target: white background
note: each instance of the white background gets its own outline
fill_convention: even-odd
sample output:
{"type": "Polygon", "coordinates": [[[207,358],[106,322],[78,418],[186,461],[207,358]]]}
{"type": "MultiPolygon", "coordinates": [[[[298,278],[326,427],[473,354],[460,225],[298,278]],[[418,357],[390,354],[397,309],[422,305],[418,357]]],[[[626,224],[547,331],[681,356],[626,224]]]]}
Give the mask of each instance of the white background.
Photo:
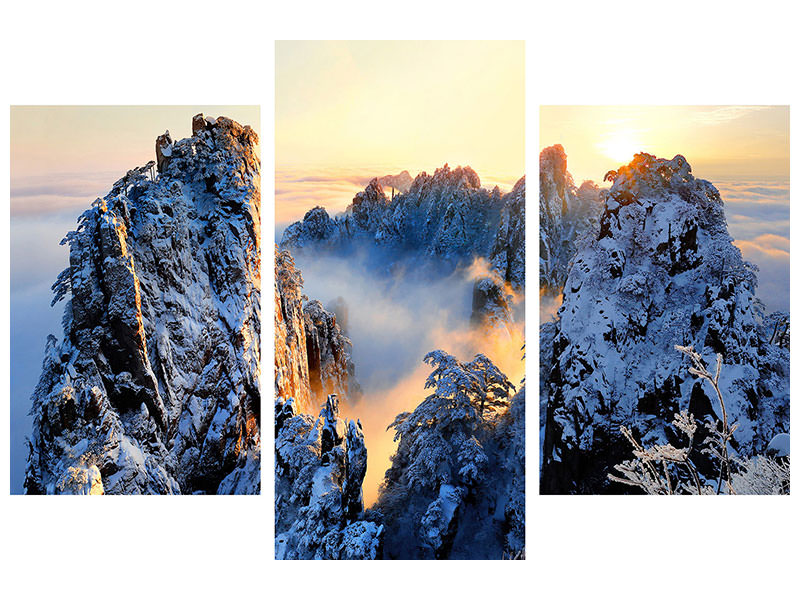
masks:
{"type": "MultiPolygon", "coordinates": [[[[789,2],[552,2],[541,6],[532,2],[308,2],[172,2],[15,2],[0,13],[3,71],[0,80],[5,111],[8,104],[261,104],[264,232],[273,232],[273,177],[274,39],[526,39],[528,217],[528,282],[536,282],[538,106],[542,104],[791,104],[798,100],[798,20],[789,2]]],[[[528,406],[527,561],[479,563],[276,563],[272,558],[271,424],[264,422],[263,496],[245,498],[33,498],[8,496],[9,265],[8,144],[4,143],[1,184],[6,205],[0,233],[2,338],[0,431],[2,508],[0,593],[7,597],[202,597],[499,598],[511,594],[534,598],[664,598],[714,596],[741,598],[797,597],[798,496],[775,498],[538,497],[537,402],[528,406]]],[[[265,415],[271,415],[271,233],[264,238],[263,303],[265,349],[262,366],[265,415]]],[[[537,305],[528,301],[528,381],[535,399],[538,379],[536,343],[537,305]]],[[[3,138],[8,140],[9,112],[1,120],[3,138]]],[[[798,236],[792,235],[792,255],[797,253],[798,236]]]]}

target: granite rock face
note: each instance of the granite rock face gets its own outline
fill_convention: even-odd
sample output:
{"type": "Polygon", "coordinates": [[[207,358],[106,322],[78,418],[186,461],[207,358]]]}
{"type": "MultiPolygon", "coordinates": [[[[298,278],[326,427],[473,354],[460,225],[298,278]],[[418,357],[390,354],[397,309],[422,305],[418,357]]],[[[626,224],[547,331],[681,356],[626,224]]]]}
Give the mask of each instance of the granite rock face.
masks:
{"type": "Polygon", "coordinates": [[[339,416],[339,401],[335,394],[330,394],[317,419],[310,415],[298,412],[294,399],[278,398],[275,405],[275,554],[277,559],[374,559],[380,557],[382,526],[361,519],[365,508],[360,488],[367,470],[367,451],[360,422],[343,420],[339,416]]]}
{"type": "Polygon", "coordinates": [[[317,418],[298,412],[294,399],[277,398],[275,407],[276,429],[276,559],[375,559],[381,556],[382,526],[362,519],[363,514],[362,483],[366,473],[367,453],[360,421],[343,421],[339,416],[339,401],[335,394],[330,394],[317,418]]]}
{"type": "Polygon", "coordinates": [[[303,281],[301,272],[296,267],[290,252],[276,249],[275,280],[275,397],[293,398],[300,412],[309,412],[313,409],[309,370],[303,304],[304,296],[302,292],[303,281]]]}
{"type": "MultiPolygon", "coordinates": [[[[630,447],[618,431],[621,425],[631,428],[644,446],[676,442],[668,425],[677,411],[689,410],[699,422],[720,420],[719,407],[713,392],[689,373],[687,360],[673,345],[693,346],[712,367],[718,352],[724,357],[720,385],[725,398],[729,421],[739,423],[732,442],[733,452],[746,456],[762,455],[774,436],[789,429],[789,351],[772,335],[774,318],[764,315],[756,294],[756,267],[744,261],[728,232],[722,198],[713,184],[693,177],[690,166],[681,155],[668,160],[638,153],[631,163],[605,176],[613,183],[606,196],[596,235],[574,256],[563,287],[563,302],[554,321],[541,326],[541,406],[543,437],[541,488],[544,493],[619,493],[606,477],[614,465],[629,457],[630,447]]],[[[716,471],[698,455],[702,477],[713,477],[716,471]]]]}
{"type": "Polygon", "coordinates": [[[598,230],[602,205],[601,190],[592,182],[585,182],[577,189],[567,168],[567,156],[561,144],[543,149],[540,155],[540,170],[539,174],[540,190],[539,204],[540,234],[539,238],[540,250],[539,280],[540,290],[547,294],[557,295],[561,293],[567,276],[570,264],[578,251],[598,230]]]}
{"type": "Polygon", "coordinates": [[[276,557],[280,559],[301,559],[310,558],[375,559],[381,554],[382,527],[363,520],[362,484],[366,473],[367,454],[361,423],[339,418],[339,399],[356,401],[361,394],[350,353],[352,345],[337,323],[335,314],[326,310],[318,300],[309,300],[302,292],[303,279],[289,251],[276,249],[275,282],[275,347],[276,523],[276,557]],[[321,403],[322,407],[318,417],[313,416],[321,403]]]}
{"type": "Polygon", "coordinates": [[[96,200],[63,242],[70,245],[70,263],[53,286],[56,301],[66,298],[63,339],[48,338],[41,378],[33,395],[33,426],[25,485],[27,493],[65,493],[74,486],[69,477],[85,478],[90,490],[104,490],[106,494],[259,493],[260,485],[260,170],[255,131],[224,117],[212,119],[198,115],[193,121],[194,136],[174,143],[167,132],[156,141],[157,161],[129,171],[104,198],[96,200]]]}
{"type": "Polygon", "coordinates": [[[337,322],[335,314],[326,310],[318,300],[311,300],[304,305],[303,310],[305,321],[307,355],[309,363],[309,377],[312,393],[318,398],[325,397],[331,394],[338,394],[352,402],[358,401],[362,393],[355,376],[355,367],[351,357],[352,343],[343,333],[337,322]]]}
{"type": "Polygon", "coordinates": [[[316,406],[325,401],[329,394],[335,394],[344,400],[357,401],[361,395],[361,390],[355,374],[355,367],[351,356],[352,344],[342,331],[333,312],[326,310],[318,300],[309,300],[302,292],[303,278],[289,251],[276,249],[275,286],[275,397],[293,398],[300,412],[316,412],[316,406]]]}

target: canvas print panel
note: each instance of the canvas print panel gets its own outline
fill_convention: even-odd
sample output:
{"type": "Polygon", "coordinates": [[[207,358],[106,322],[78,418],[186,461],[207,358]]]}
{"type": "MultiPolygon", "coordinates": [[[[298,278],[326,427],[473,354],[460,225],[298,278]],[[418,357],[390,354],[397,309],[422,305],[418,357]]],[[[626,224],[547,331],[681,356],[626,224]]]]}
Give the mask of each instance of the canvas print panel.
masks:
{"type": "Polygon", "coordinates": [[[276,556],[280,559],[389,559],[524,558],[524,387],[525,207],[522,43],[501,42],[285,42],[276,48],[276,225],[275,284],[276,556]]]}
{"type": "MultiPolygon", "coordinates": [[[[12,491],[33,494],[255,494],[260,490],[260,167],[257,130],[226,116],[206,116],[191,107],[16,107],[12,108],[12,397],[12,491]],[[166,123],[183,138],[161,128],[166,123]]],[[[228,107],[234,113],[258,126],[258,107],[228,107]]]]}
{"type": "Polygon", "coordinates": [[[571,107],[542,107],[540,170],[540,338],[541,492],[548,494],[784,494],[789,492],[789,107],[749,106],[655,107],[571,107]]]}

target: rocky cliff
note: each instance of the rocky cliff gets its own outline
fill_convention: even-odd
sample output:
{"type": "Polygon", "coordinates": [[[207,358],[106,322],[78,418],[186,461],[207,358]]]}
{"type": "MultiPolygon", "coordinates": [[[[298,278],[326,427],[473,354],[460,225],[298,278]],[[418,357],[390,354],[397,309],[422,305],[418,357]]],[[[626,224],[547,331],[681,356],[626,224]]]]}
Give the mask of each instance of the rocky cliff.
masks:
{"type": "Polygon", "coordinates": [[[543,293],[557,295],[561,293],[568,271],[570,263],[581,246],[591,239],[599,227],[599,219],[602,208],[601,192],[594,182],[585,182],[577,189],[567,168],[567,156],[561,144],[543,149],[540,155],[540,170],[539,174],[540,190],[539,204],[540,232],[539,238],[540,250],[539,285],[543,293]]]}
{"type": "Polygon", "coordinates": [[[172,494],[177,493],[258,493],[260,484],[260,163],[257,154],[258,137],[252,129],[224,117],[213,119],[197,115],[192,122],[193,136],[173,143],[168,131],[156,141],[156,160],[126,173],[104,198],[96,200],[63,242],[70,246],[69,267],[63,271],[53,287],[56,301],[65,299],[63,340],[49,337],[40,380],[32,397],[33,426],[25,485],[28,493],[172,494]]]}
{"type": "Polygon", "coordinates": [[[294,399],[277,398],[275,407],[276,429],[276,465],[275,546],[277,559],[374,559],[381,557],[382,526],[362,519],[363,513],[362,485],[367,465],[367,453],[360,421],[343,421],[339,416],[339,400],[335,394],[330,394],[317,417],[298,412],[294,399]]]}
{"type": "MultiPolygon", "coordinates": [[[[756,268],[745,262],[728,233],[722,197],[711,183],[695,178],[683,156],[667,160],[639,153],[630,164],[606,175],[614,183],[606,196],[596,236],[576,254],[565,280],[562,305],[554,321],[541,328],[543,442],[541,488],[544,493],[580,493],[619,492],[606,478],[613,465],[630,456],[630,446],[620,437],[619,426],[629,427],[644,446],[675,441],[668,425],[678,410],[689,410],[699,422],[720,420],[719,405],[702,383],[688,373],[687,359],[673,345],[692,346],[713,366],[716,352],[724,356],[720,386],[727,403],[729,421],[739,423],[732,442],[733,452],[748,456],[763,453],[774,434],[789,431],[788,349],[775,341],[756,295],[756,268]]],[[[711,467],[703,476],[715,475],[711,467]]]]}
{"type": "Polygon", "coordinates": [[[302,292],[303,278],[289,251],[276,249],[275,283],[275,397],[293,398],[299,412],[315,413],[317,406],[325,401],[329,394],[335,394],[344,399],[356,401],[360,398],[361,392],[351,355],[352,343],[343,333],[334,313],[325,309],[318,300],[309,300],[302,292]]]}
{"type": "Polygon", "coordinates": [[[360,519],[363,513],[362,485],[366,470],[367,454],[360,422],[343,420],[339,416],[339,398],[357,400],[361,393],[351,356],[351,342],[342,332],[333,313],[326,310],[318,300],[310,300],[302,294],[302,276],[288,251],[276,249],[275,282],[275,359],[276,511],[275,515],[276,557],[280,559],[315,558],[365,559],[379,557],[382,527],[360,519]],[[322,404],[319,416],[314,416],[322,404]]]}

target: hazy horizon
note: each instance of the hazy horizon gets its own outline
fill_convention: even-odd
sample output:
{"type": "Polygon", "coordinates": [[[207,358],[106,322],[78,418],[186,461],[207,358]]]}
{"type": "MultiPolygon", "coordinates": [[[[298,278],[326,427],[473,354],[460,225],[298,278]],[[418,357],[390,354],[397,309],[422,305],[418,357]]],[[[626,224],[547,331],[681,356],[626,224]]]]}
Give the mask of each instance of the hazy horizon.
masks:
{"type": "MultiPolygon", "coordinates": [[[[432,167],[412,167],[393,165],[373,165],[345,168],[335,168],[316,166],[310,166],[302,168],[276,168],[275,177],[275,224],[281,228],[295,221],[301,220],[307,211],[316,206],[323,206],[332,216],[344,211],[357,193],[363,190],[373,178],[388,175],[395,175],[407,170],[413,179],[422,172],[431,175],[446,164],[452,169],[462,165],[444,162],[432,167]]],[[[509,192],[524,173],[512,178],[481,173],[476,171],[481,181],[481,186],[490,189],[497,185],[503,193],[509,192]]],[[[388,189],[384,189],[387,196],[392,192],[388,189]]]]}
{"type": "Polygon", "coordinates": [[[276,163],[276,222],[293,222],[318,203],[332,211],[343,210],[371,178],[408,170],[412,177],[423,171],[431,173],[446,163],[451,167],[470,166],[479,174],[483,185],[505,182],[509,188],[524,174],[524,43],[509,41],[317,42],[281,41],[276,43],[275,157],[276,163]],[[295,179],[323,176],[315,185],[295,179]]]}
{"type": "Polygon", "coordinates": [[[542,106],[540,110],[540,149],[557,144],[562,145],[567,156],[567,167],[577,186],[590,179],[602,187],[605,173],[631,161],[635,152],[646,152],[665,159],[682,154],[691,165],[693,176],[710,181],[718,188],[722,196],[729,232],[745,258],[759,267],[757,294],[769,311],[789,311],[789,238],[789,106],[542,106]]]}

